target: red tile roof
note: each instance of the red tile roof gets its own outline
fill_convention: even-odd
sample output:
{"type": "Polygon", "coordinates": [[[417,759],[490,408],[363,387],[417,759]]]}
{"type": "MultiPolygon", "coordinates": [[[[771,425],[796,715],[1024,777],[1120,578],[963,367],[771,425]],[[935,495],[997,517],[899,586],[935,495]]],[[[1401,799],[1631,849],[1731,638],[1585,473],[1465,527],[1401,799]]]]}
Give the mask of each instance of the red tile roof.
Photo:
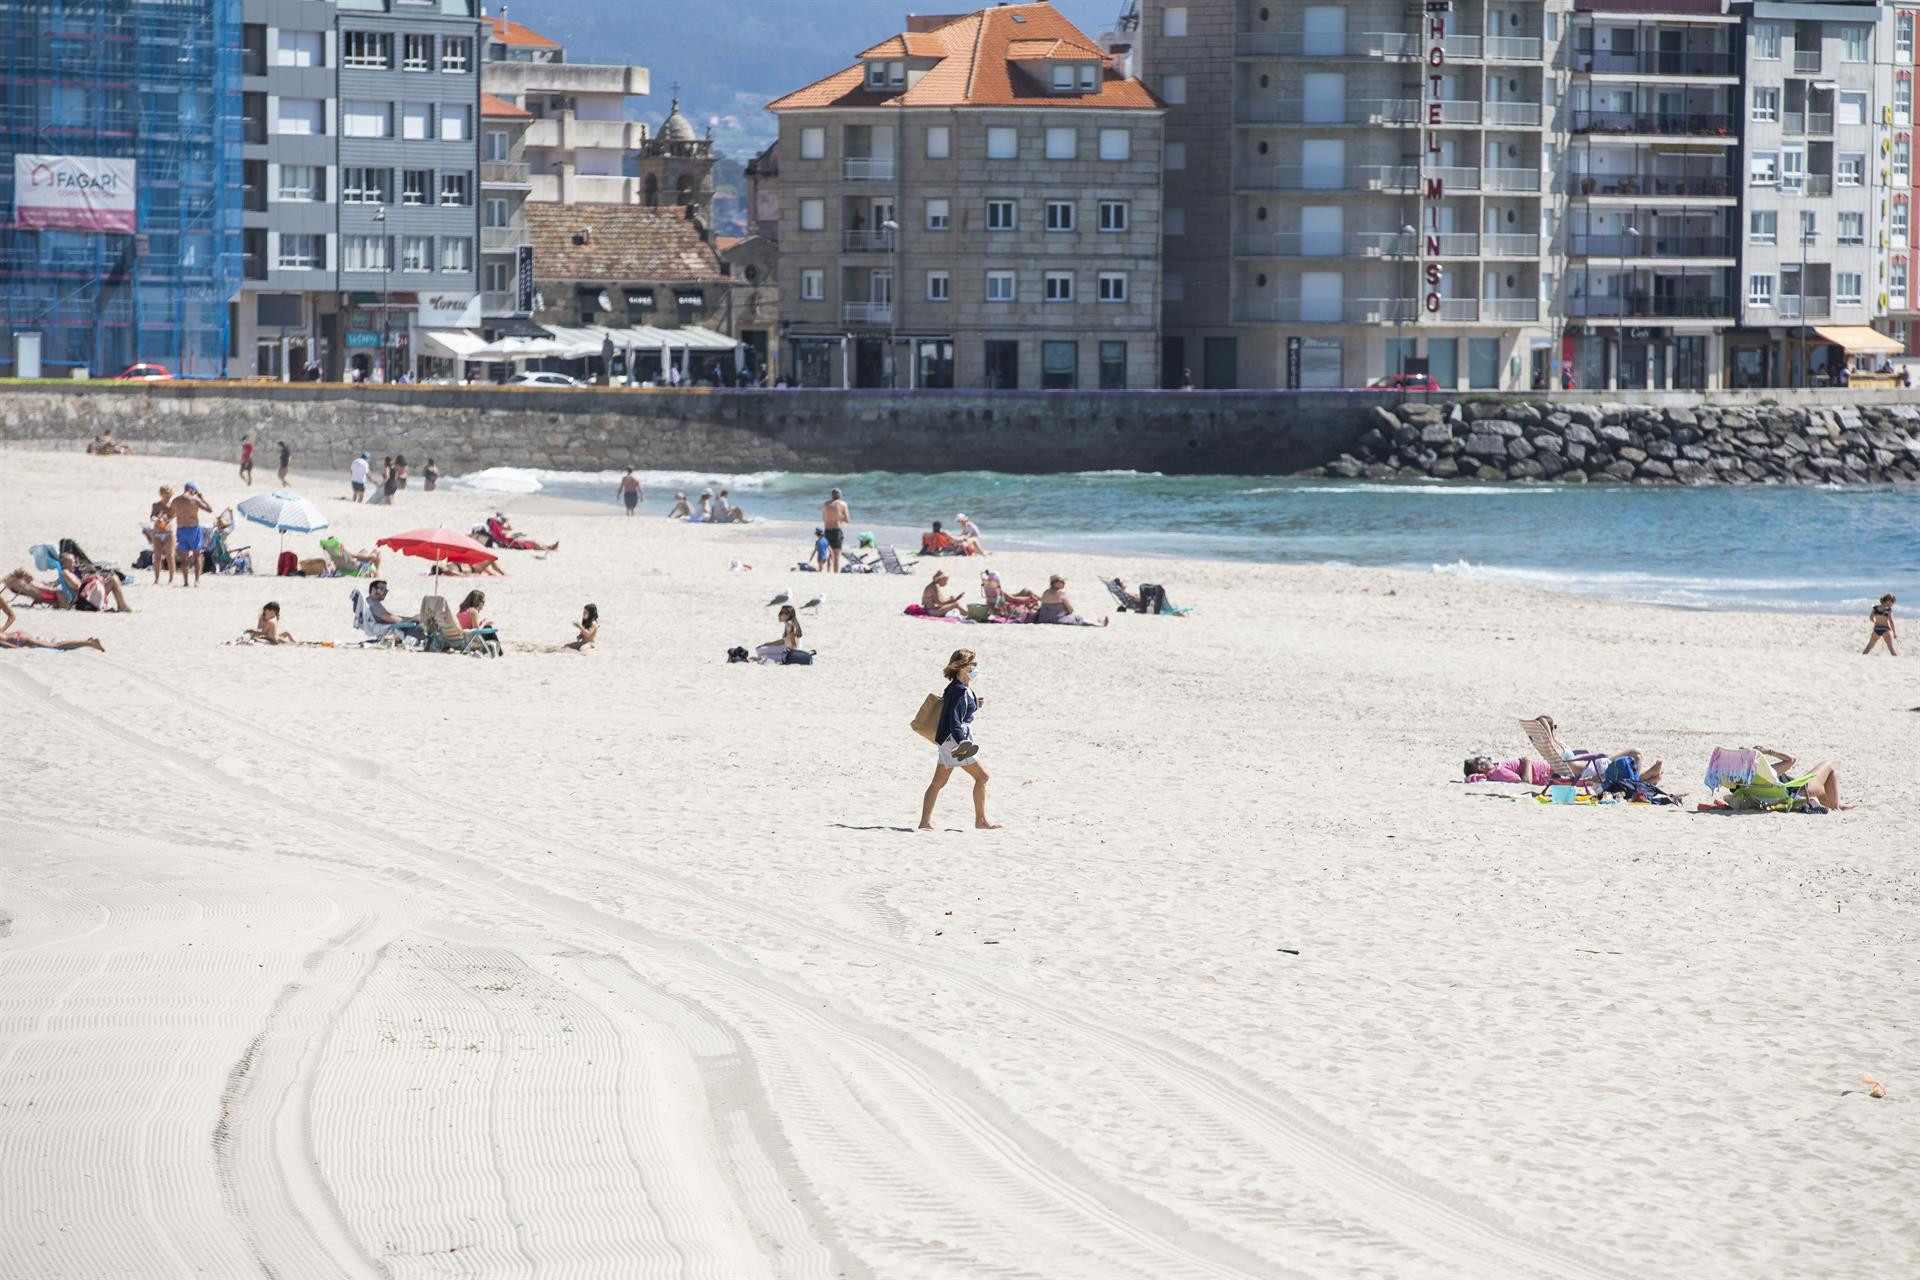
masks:
{"type": "Polygon", "coordinates": [[[498,16],[490,16],[487,20],[491,25],[494,40],[504,45],[528,47],[559,48],[557,43],[524,26],[498,16]]]}
{"type": "Polygon", "coordinates": [[[489,118],[532,119],[531,113],[490,93],[481,92],[482,117],[489,118]]]}
{"type": "MultiPolygon", "coordinates": [[[[771,102],[770,111],[829,107],[888,107],[1025,106],[1158,109],[1161,105],[1140,80],[1119,76],[1108,64],[1096,92],[1053,95],[1046,81],[1018,63],[1035,57],[1078,61],[1107,55],[1048,2],[998,6],[951,18],[934,29],[894,37],[912,55],[940,58],[912,87],[900,93],[866,88],[864,65],[854,65],[771,102]],[[939,46],[939,53],[920,54],[921,43],[939,46]]],[[[873,56],[893,46],[890,40],[867,51],[873,56]]]]}
{"type": "Polygon", "coordinates": [[[650,281],[687,282],[724,280],[726,276],[714,249],[680,207],[656,208],[622,204],[585,203],[568,205],[529,201],[522,208],[534,248],[535,274],[538,279],[616,283],[650,281]],[[586,228],[592,235],[581,243],[586,228]]]}

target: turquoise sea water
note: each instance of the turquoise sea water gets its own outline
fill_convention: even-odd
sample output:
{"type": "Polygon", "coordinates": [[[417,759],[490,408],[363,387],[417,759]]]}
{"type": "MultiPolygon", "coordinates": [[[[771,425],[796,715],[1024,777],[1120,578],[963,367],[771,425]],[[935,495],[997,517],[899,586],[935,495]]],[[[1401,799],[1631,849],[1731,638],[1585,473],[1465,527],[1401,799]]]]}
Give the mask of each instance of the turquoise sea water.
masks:
{"type": "MultiPolygon", "coordinates": [[[[1033,476],[978,471],[925,475],[878,472],[836,476],[771,472],[748,475],[642,473],[649,500],[642,513],[661,517],[678,489],[695,498],[708,484],[726,486],[750,515],[812,523],[829,488],[844,489],[858,529],[872,528],[892,542],[964,510],[981,526],[986,543],[1041,544],[1113,553],[1120,573],[1128,552],[1286,563],[1336,562],[1403,568],[1688,607],[1860,612],[1885,590],[1920,608],[1920,492],[1912,489],[1567,487],[1177,476],[1126,472],[1033,476]]],[[[613,503],[619,472],[577,473],[499,468],[451,480],[448,487],[503,493],[535,493],[613,503]]]]}

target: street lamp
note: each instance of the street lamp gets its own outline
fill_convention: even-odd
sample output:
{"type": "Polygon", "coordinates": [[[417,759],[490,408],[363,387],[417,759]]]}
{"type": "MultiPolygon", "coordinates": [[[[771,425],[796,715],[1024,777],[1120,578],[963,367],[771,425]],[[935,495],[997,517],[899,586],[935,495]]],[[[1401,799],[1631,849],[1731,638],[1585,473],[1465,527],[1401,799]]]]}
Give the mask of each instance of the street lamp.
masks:
{"type": "Polygon", "coordinates": [[[889,289],[888,302],[889,330],[888,355],[889,389],[897,388],[897,309],[901,283],[897,273],[898,261],[897,255],[899,223],[890,217],[881,223],[881,229],[887,234],[889,258],[889,289]]]}
{"type": "Polygon", "coordinates": [[[1402,375],[1400,389],[1403,400],[1405,393],[1405,377],[1407,356],[1405,347],[1404,328],[1407,312],[1412,308],[1417,289],[1408,290],[1405,274],[1406,259],[1415,244],[1416,229],[1411,225],[1403,225],[1400,235],[1398,256],[1400,260],[1398,287],[1405,293],[1395,308],[1396,324],[1396,356],[1398,363],[1397,373],[1402,375]]]}
{"type": "Polygon", "coordinates": [[[391,248],[386,232],[387,215],[384,206],[375,209],[373,217],[378,229],[382,266],[382,301],[380,358],[381,378],[382,382],[391,382],[389,359],[390,327],[389,309],[390,305],[389,281],[391,248]]]}

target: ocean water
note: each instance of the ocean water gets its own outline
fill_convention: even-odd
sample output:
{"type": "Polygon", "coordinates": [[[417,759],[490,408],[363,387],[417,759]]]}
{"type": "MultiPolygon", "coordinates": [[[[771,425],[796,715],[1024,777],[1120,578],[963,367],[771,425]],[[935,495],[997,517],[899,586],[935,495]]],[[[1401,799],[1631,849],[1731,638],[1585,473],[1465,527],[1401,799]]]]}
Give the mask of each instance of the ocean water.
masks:
{"type": "MultiPolygon", "coordinates": [[[[1124,471],[1035,476],[984,472],[913,474],[878,472],[833,476],[779,472],[728,475],[641,472],[648,499],[642,515],[662,516],[677,489],[696,499],[702,487],[726,487],[750,515],[813,523],[830,487],[843,488],[858,530],[873,529],[887,541],[911,542],[909,532],[966,511],[989,544],[1040,544],[1113,554],[1123,576],[1128,552],[1284,563],[1342,563],[1400,568],[1685,607],[1856,612],[1887,590],[1920,607],[1920,490],[1824,487],[1670,488],[1352,481],[1222,476],[1168,476],[1124,471]]],[[[534,493],[605,502],[613,513],[619,472],[585,473],[498,468],[450,479],[446,486],[479,492],[534,493]]]]}

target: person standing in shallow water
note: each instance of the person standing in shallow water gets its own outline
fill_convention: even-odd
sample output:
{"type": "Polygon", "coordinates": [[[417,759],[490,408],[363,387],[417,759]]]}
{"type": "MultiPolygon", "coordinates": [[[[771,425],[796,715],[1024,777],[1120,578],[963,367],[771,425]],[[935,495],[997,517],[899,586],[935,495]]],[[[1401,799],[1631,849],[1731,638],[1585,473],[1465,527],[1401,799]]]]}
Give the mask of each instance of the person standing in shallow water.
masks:
{"type": "Polygon", "coordinates": [[[919,830],[933,830],[932,815],[938,797],[956,767],[972,776],[975,825],[977,829],[1000,829],[987,816],[986,797],[989,775],[978,759],[978,746],[972,739],[971,722],[983,699],[971,688],[980,666],[972,650],[954,650],[943,673],[949,682],[943,695],[941,715],[934,735],[938,753],[934,777],[924,794],[919,830]]]}

